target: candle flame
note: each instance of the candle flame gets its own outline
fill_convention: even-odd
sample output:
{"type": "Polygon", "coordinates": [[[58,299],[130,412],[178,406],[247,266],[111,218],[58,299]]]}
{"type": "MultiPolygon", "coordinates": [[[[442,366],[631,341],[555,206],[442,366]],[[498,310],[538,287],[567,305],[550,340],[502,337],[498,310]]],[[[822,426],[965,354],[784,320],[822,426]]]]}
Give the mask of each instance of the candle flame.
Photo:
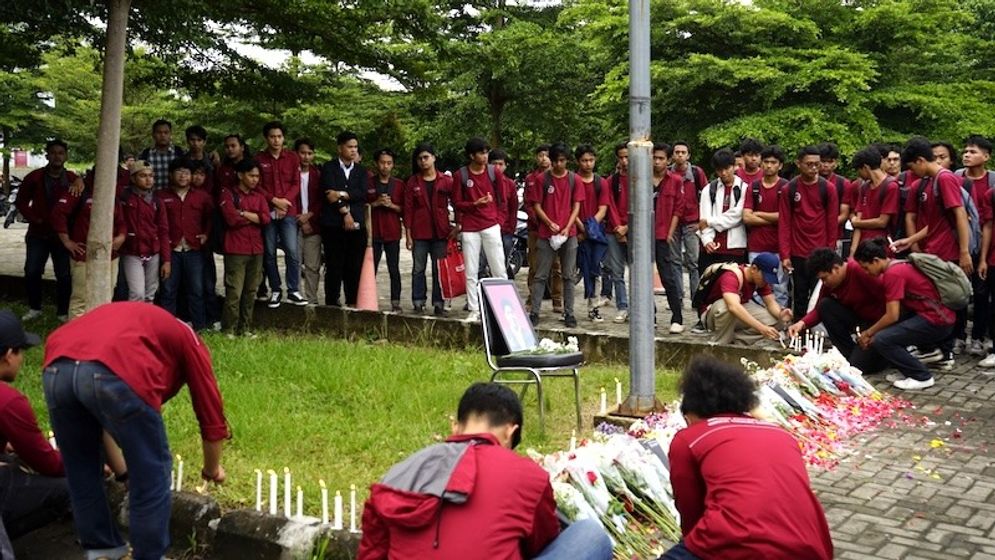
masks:
{"type": "Polygon", "coordinates": [[[335,496],[337,497],[341,497],[341,492],[337,490],[336,489],[335,496]]]}
{"type": "Polygon", "coordinates": [[[275,475],[277,474],[274,470],[270,469],[268,469],[267,472],[267,474],[271,475],[275,475]]]}
{"type": "Polygon", "coordinates": [[[301,486],[299,484],[297,487],[297,492],[301,492],[302,490],[301,486]]]}
{"type": "Polygon", "coordinates": [[[288,467],[284,467],[283,471],[285,474],[289,474],[290,473],[290,469],[288,467]]]}
{"type": "Polygon", "coordinates": [[[182,459],[181,455],[177,454],[176,456],[176,460],[178,461],[182,461],[182,459]]]}
{"type": "Polygon", "coordinates": [[[350,486],[350,490],[353,491],[357,490],[356,489],[356,485],[355,484],[351,484],[350,486]]]}
{"type": "Polygon", "coordinates": [[[322,489],[326,488],[326,485],[324,480],[322,479],[319,480],[319,485],[322,489]]]}
{"type": "Polygon", "coordinates": [[[263,472],[259,469],[254,469],[254,471],[257,475],[261,475],[262,473],[263,472]]]}

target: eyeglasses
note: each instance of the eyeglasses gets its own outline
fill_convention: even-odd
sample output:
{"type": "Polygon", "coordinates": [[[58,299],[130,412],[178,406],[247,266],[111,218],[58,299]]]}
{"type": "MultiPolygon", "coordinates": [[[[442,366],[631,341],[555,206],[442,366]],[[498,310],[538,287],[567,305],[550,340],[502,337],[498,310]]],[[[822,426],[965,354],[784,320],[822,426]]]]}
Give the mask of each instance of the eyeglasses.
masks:
{"type": "Polygon", "coordinates": [[[809,167],[818,167],[821,163],[817,161],[814,162],[802,162],[801,161],[800,166],[809,167]]]}

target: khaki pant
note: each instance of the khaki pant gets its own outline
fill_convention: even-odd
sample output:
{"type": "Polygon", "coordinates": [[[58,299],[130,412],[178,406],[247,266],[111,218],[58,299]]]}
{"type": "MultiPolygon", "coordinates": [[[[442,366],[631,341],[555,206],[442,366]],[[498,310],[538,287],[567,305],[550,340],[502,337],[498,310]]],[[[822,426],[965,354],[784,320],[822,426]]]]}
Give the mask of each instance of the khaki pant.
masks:
{"type": "Polygon", "coordinates": [[[300,232],[298,245],[301,255],[301,273],[305,299],[311,304],[318,304],[318,288],[322,258],[322,242],[320,234],[305,235],[300,232]]]}
{"type": "MultiPolygon", "coordinates": [[[[538,235],[538,231],[529,231],[527,243],[527,258],[529,267],[527,279],[529,292],[529,297],[526,303],[526,309],[532,309],[532,287],[534,283],[535,275],[537,267],[537,258],[538,252],[537,247],[538,235]]],[[[552,298],[554,309],[562,309],[563,305],[563,282],[561,272],[560,260],[558,256],[554,256],[554,258],[548,282],[548,288],[552,298]]],[[[544,295],[539,293],[540,302],[544,295]]]]}
{"type": "MultiPolygon", "coordinates": [[[[87,262],[72,260],[71,265],[72,290],[69,305],[69,318],[73,319],[80,316],[86,312],[86,302],[87,262]]],[[[114,259],[110,261],[109,278],[117,278],[118,263],[118,259],[114,259]]]]}
{"type": "MultiPolygon", "coordinates": [[[[764,336],[745,324],[729,312],[726,302],[721,299],[713,303],[706,312],[703,318],[706,329],[713,332],[713,339],[715,343],[726,344],[734,342],[750,345],[755,344],[763,340],[764,336]]],[[[750,301],[742,305],[750,315],[764,325],[781,327],[779,319],[771,315],[766,308],[752,301],[750,301]]]]}
{"type": "Polygon", "coordinates": [[[224,255],[224,268],[225,300],[222,318],[222,324],[224,332],[241,334],[248,331],[251,327],[256,291],[262,279],[263,255],[224,255]]]}

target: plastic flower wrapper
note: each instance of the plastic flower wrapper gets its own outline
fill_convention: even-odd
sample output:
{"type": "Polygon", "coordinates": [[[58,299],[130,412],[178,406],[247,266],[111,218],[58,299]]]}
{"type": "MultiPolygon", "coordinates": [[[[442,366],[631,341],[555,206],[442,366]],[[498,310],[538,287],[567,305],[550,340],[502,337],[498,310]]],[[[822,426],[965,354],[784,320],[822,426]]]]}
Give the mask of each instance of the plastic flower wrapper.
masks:
{"type": "Polygon", "coordinates": [[[564,345],[564,349],[570,352],[579,352],[579,342],[577,337],[573,336],[569,336],[567,339],[567,343],[564,345]]]}
{"type": "Polygon", "coordinates": [[[644,448],[637,440],[624,436],[613,437],[610,444],[614,452],[614,462],[630,490],[648,502],[653,511],[659,514],[655,520],[665,535],[676,540],[680,535],[677,510],[673,501],[672,492],[669,483],[669,472],[656,456],[644,448]]]}
{"type": "Polygon", "coordinates": [[[571,522],[573,522],[583,519],[592,519],[596,521],[601,525],[602,523],[597,513],[585,499],[583,495],[574,486],[569,483],[558,480],[553,480],[551,484],[557,508],[561,514],[571,522]]]}
{"type": "Polygon", "coordinates": [[[599,515],[607,514],[611,500],[611,496],[603,479],[595,466],[588,458],[575,457],[566,463],[564,470],[569,478],[570,483],[574,485],[599,515]]]}

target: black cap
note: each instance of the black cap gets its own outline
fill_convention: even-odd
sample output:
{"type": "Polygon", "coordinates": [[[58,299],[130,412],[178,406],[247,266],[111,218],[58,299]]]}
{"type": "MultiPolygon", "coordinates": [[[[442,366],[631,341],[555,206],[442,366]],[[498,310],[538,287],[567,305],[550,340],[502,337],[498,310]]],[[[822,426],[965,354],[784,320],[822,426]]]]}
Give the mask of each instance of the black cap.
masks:
{"type": "Polygon", "coordinates": [[[25,348],[35,346],[41,344],[41,338],[36,334],[24,331],[20,321],[10,310],[0,310],[0,349],[5,348],[25,348]]]}

